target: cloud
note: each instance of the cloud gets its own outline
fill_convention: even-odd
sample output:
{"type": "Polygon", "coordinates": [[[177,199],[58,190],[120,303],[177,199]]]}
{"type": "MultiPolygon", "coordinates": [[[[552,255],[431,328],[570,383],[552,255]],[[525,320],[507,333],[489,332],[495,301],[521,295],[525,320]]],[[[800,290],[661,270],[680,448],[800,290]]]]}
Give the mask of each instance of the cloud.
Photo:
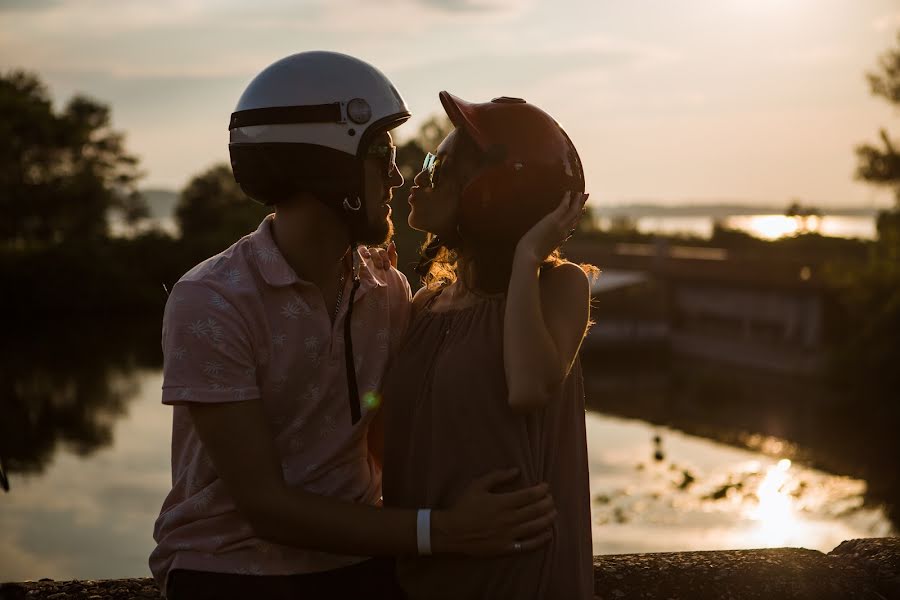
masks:
{"type": "Polygon", "coordinates": [[[459,22],[483,24],[485,19],[506,18],[526,11],[534,5],[535,0],[385,0],[375,3],[364,0],[347,0],[341,4],[322,0],[307,0],[301,3],[284,0],[271,0],[253,5],[235,0],[156,0],[150,3],[143,0],[119,0],[112,6],[105,0],[0,0],[0,10],[18,10],[22,25],[43,34],[70,35],[73,24],[77,24],[77,31],[107,34],[111,32],[154,31],[160,35],[166,28],[175,33],[198,29],[215,29],[222,33],[266,30],[274,34],[281,32],[336,32],[350,31],[381,36],[390,32],[403,32],[415,27],[450,24],[459,22]]]}
{"type": "Polygon", "coordinates": [[[55,7],[61,4],[63,0],[0,0],[0,12],[33,12],[40,11],[55,7]]]}

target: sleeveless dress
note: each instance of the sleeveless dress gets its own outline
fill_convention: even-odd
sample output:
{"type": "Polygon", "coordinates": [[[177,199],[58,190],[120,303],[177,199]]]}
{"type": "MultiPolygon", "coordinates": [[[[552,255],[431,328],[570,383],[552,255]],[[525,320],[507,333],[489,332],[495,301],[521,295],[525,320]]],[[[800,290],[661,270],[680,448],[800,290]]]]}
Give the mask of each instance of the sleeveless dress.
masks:
{"type": "Polygon", "coordinates": [[[398,559],[397,569],[400,582],[410,599],[535,599],[554,598],[578,600],[593,598],[593,583],[590,505],[581,365],[578,359],[556,398],[544,409],[520,416],[509,409],[503,361],[503,326],[505,295],[494,295],[466,308],[441,312],[429,310],[434,296],[415,318],[384,382],[385,438],[383,489],[385,506],[409,508],[449,508],[472,480],[492,470],[519,467],[521,479],[499,492],[547,481],[558,512],[552,542],[537,550],[499,558],[474,558],[458,556],[411,557],[398,559]]]}

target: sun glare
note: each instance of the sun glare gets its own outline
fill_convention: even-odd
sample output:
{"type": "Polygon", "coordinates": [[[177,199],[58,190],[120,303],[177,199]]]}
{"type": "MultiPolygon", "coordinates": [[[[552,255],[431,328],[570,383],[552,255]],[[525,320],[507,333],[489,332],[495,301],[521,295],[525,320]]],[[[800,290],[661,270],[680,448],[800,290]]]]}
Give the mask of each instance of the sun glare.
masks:
{"type": "Polygon", "coordinates": [[[798,233],[801,227],[799,219],[783,215],[754,215],[743,217],[734,217],[730,220],[737,228],[745,230],[755,236],[768,240],[772,240],[798,233]]]}
{"type": "Polygon", "coordinates": [[[758,503],[744,514],[758,523],[750,535],[765,546],[776,546],[788,544],[801,528],[802,524],[795,511],[789,489],[791,460],[783,459],[768,468],[756,491],[758,503]]]}

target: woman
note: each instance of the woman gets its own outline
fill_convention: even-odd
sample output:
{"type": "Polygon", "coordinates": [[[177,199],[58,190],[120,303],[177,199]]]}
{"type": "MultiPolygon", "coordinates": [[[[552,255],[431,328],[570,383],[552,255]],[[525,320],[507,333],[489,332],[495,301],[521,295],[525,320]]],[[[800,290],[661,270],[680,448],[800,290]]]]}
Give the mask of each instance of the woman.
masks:
{"type": "Polygon", "coordinates": [[[424,253],[425,286],[413,298],[414,322],[384,382],[385,429],[384,504],[405,507],[450,505],[471,478],[496,467],[518,466],[524,483],[548,482],[558,512],[552,540],[541,548],[501,558],[421,557],[398,560],[398,576],[409,598],[568,598],[591,598],[593,588],[588,480],[581,367],[576,354],[589,323],[589,282],[584,268],[562,260],[557,249],[578,222],[585,201],[583,171],[573,144],[555,121],[540,109],[515,98],[499,98],[489,103],[470,104],[442,91],[439,98],[455,127],[415,179],[410,198],[409,225],[430,234],[424,253]]]}

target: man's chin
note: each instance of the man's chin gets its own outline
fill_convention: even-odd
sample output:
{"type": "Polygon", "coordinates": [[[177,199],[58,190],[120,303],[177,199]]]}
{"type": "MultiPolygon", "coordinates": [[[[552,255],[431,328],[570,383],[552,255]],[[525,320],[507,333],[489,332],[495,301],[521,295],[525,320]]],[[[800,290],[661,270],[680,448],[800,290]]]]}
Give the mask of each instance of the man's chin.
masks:
{"type": "Polygon", "coordinates": [[[381,221],[374,223],[368,223],[362,231],[358,232],[357,240],[359,244],[374,245],[381,245],[387,243],[393,236],[394,230],[392,220],[388,217],[381,221]]]}

